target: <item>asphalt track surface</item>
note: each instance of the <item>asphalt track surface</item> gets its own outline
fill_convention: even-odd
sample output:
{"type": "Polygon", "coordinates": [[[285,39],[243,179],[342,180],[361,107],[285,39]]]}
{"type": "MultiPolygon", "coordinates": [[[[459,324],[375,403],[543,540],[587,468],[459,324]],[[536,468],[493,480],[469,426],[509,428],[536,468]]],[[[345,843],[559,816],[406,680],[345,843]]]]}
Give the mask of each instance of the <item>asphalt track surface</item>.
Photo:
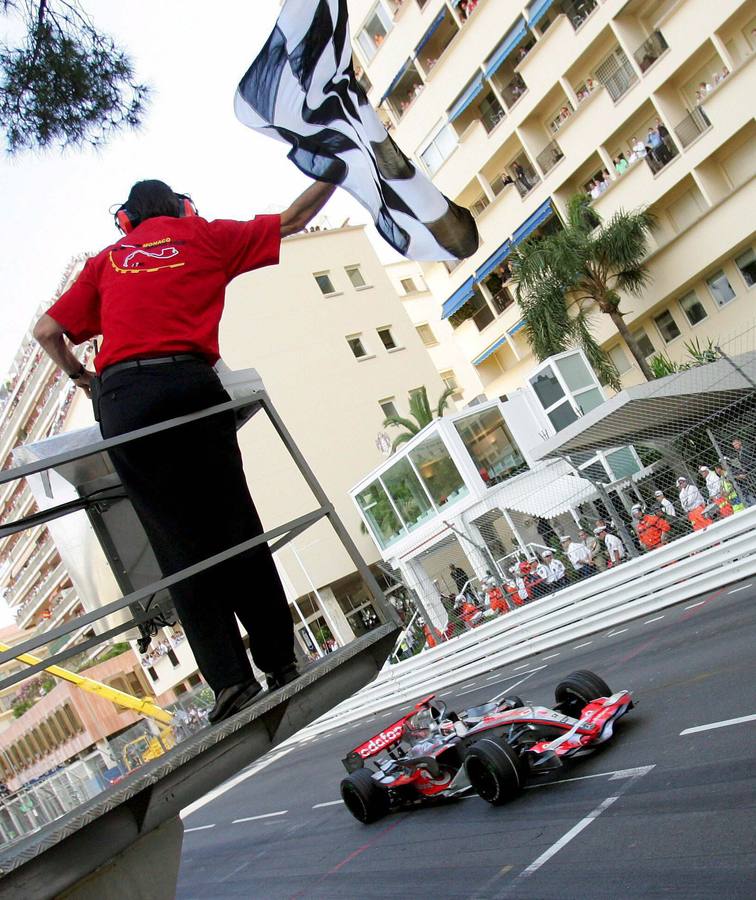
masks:
{"type": "Polygon", "coordinates": [[[615,689],[632,689],[639,705],[619,722],[614,739],[594,754],[574,762],[557,778],[530,788],[507,806],[493,807],[476,797],[394,814],[368,827],[355,821],[337,798],[344,753],[388,724],[406,705],[300,744],[277,750],[241,774],[230,788],[184,813],[185,836],[178,892],[179,900],[238,898],[479,898],[596,898],[619,897],[752,898],[756,888],[756,579],[751,579],[510,665],[492,664],[491,673],[439,693],[452,709],[475,705],[505,689],[543,705],[552,705],[554,686],[561,677],[576,669],[593,669],[615,689]]]}

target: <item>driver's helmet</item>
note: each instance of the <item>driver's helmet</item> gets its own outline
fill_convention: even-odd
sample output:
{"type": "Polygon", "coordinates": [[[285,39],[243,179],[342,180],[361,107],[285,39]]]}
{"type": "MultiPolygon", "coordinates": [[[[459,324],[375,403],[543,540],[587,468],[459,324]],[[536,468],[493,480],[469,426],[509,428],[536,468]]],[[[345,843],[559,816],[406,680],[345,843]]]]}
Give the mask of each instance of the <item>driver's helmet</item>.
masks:
{"type": "Polygon", "coordinates": [[[405,724],[405,732],[412,742],[427,739],[431,734],[434,729],[435,718],[430,708],[424,708],[413,715],[405,724]]]}

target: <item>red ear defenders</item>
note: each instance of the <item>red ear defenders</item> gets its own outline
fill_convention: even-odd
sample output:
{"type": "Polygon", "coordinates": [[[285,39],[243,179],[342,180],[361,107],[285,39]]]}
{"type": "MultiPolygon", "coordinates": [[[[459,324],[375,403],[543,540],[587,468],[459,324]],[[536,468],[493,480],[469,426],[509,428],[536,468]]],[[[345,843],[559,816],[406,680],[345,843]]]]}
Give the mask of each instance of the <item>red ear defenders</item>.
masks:
{"type": "MultiPolygon", "coordinates": [[[[125,205],[123,205],[116,210],[114,215],[115,223],[122,233],[127,234],[141,222],[137,217],[133,217],[125,205]]],[[[178,205],[178,217],[188,217],[198,215],[198,212],[192,200],[188,195],[176,194],[178,205]]]]}

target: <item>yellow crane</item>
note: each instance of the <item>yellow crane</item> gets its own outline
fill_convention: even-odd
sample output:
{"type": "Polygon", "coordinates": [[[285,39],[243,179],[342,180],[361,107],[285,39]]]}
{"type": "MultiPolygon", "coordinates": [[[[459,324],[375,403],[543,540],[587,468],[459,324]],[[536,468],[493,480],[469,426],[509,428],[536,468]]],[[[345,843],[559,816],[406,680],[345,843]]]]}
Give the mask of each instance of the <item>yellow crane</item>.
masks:
{"type": "MultiPolygon", "coordinates": [[[[82,690],[98,695],[118,705],[135,711],[168,726],[172,723],[173,716],[146,698],[140,699],[108,685],[70,671],[56,665],[52,665],[45,668],[47,672],[54,676],[74,684],[82,690]]],[[[21,653],[16,658],[21,662],[32,665],[42,662],[40,658],[28,653],[21,653]]],[[[0,642],[0,651],[5,651],[12,648],[0,642]]]]}

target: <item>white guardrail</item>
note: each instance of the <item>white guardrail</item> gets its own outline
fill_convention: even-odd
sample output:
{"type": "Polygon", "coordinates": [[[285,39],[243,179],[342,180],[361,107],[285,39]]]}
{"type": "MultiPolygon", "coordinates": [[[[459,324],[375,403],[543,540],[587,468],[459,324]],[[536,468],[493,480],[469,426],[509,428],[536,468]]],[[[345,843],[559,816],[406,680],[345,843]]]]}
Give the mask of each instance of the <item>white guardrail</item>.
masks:
{"type": "Polygon", "coordinates": [[[568,642],[617,625],[756,574],[756,508],[751,508],[660,548],[506,614],[401,663],[385,666],[376,680],[293,737],[297,742],[391,707],[488,672],[492,668],[518,661],[568,642]]]}

